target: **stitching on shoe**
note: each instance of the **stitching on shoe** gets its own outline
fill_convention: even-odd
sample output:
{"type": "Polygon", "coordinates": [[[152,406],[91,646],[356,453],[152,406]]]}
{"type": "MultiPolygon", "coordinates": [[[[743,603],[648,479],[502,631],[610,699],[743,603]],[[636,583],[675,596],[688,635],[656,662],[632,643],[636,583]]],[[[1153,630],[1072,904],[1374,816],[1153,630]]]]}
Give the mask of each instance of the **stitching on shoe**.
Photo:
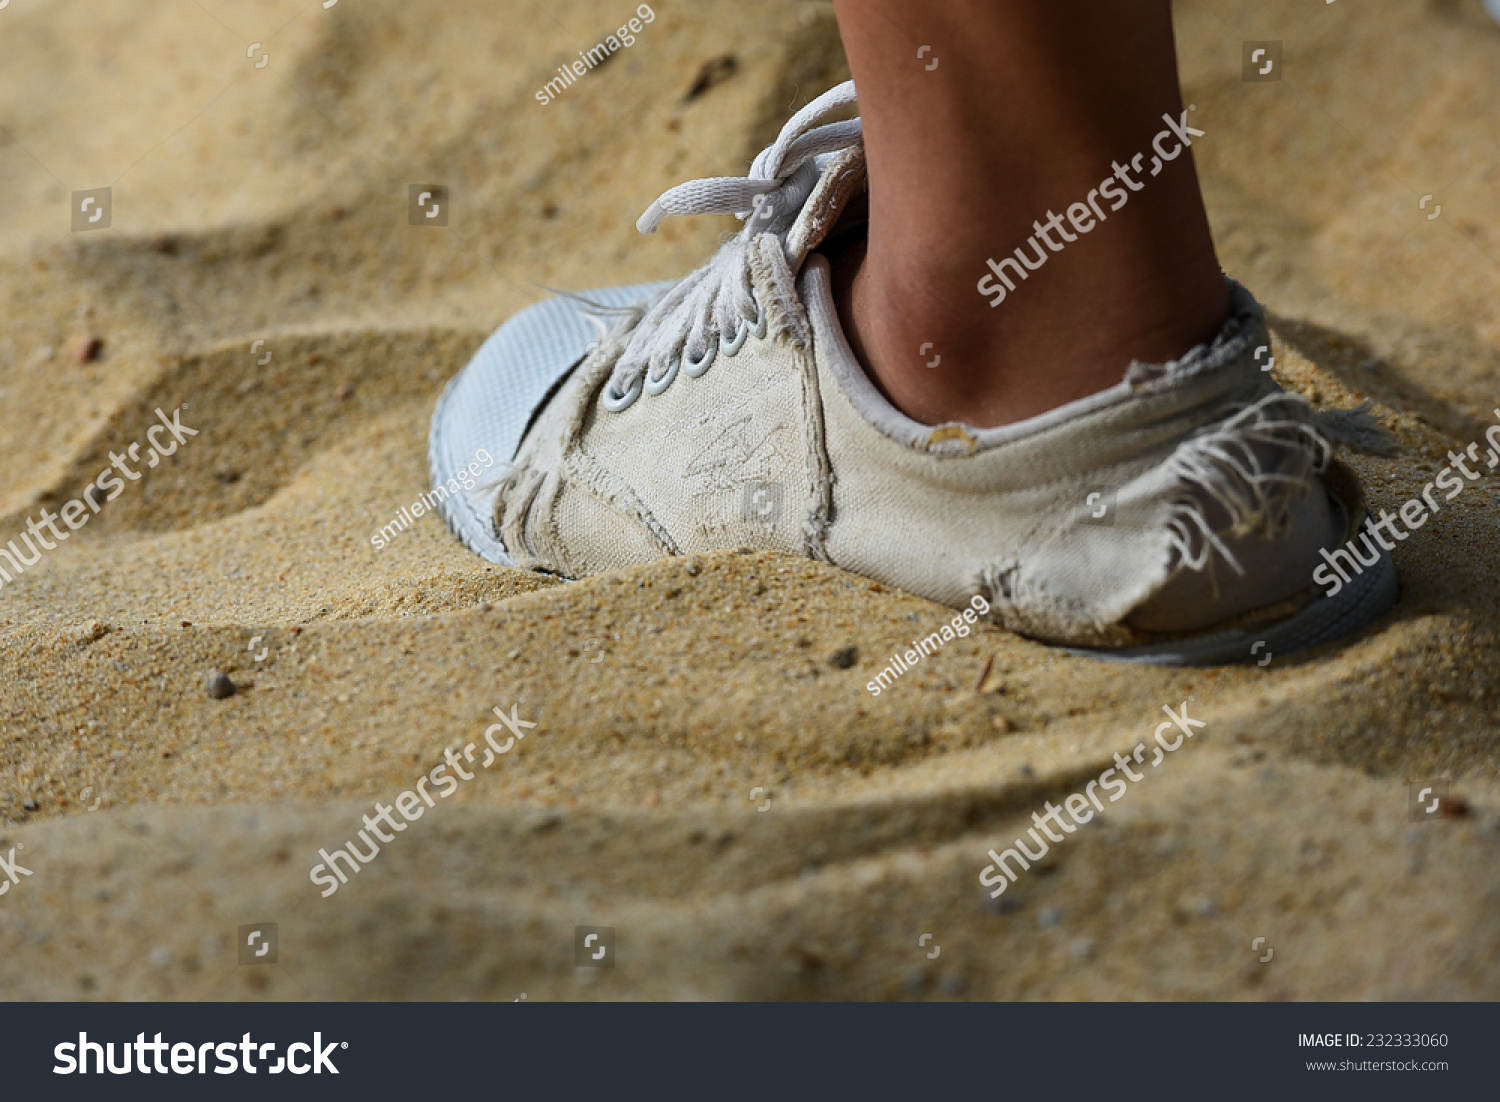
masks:
{"type": "Polygon", "coordinates": [[[552,569],[564,577],[578,578],[581,573],[567,555],[565,542],[560,531],[557,506],[558,500],[566,488],[560,470],[555,478],[543,478],[537,496],[544,499],[528,516],[527,529],[538,550],[539,557],[550,564],[552,569]]]}
{"type": "Polygon", "coordinates": [[[602,502],[639,524],[656,544],[662,556],[676,556],[682,553],[671,536],[624,480],[581,450],[573,448],[562,459],[559,472],[561,476],[575,478],[580,486],[602,502]]]}
{"type": "Polygon", "coordinates": [[[816,365],[812,352],[811,329],[795,290],[795,280],[777,241],[766,234],[750,257],[751,275],[757,294],[767,311],[770,321],[768,336],[782,336],[792,345],[797,358],[804,431],[804,472],[808,487],[808,511],[801,526],[806,554],[815,561],[832,562],[826,544],[832,517],[832,470],[826,447],[826,437],[816,365]]]}
{"type": "Polygon", "coordinates": [[[529,467],[517,466],[509,472],[497,489],[495,535],[518,560],[527,557],[541,561],[527,538],[527,521],[544,478],[540,473],[529,467]]]}
{"type": "Polygon", "coordinates": [[[758,241],[749,258],[752,282],[758,299],[768,314],[768,335],[782,336],[803,352],[810,351],[812,343],[811,328],[796,292],[795,280],[775,235],[765,234],[758,241]]]}

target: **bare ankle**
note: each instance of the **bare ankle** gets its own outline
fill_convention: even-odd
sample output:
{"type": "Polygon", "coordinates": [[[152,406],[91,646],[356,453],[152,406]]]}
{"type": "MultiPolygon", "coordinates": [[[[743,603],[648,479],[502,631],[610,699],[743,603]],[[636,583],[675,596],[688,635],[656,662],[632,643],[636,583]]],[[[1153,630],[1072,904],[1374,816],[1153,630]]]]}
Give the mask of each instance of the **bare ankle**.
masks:
{"type": "Polygon", "coordinates": [[[925,271],[897,270],[870,257],[864,239],[825,250],[832,268],[835,302],[850,345],[874,383],[898,409],[925,425],[956,421],[988,428],[1029,418],[1120,383],[1131,361],[1160,362],[1177,357],[1217,334],[1228,312],[1228,292],[1211,254],[1177,271],[1146,272],[1131,286],[1127,278],[1102,280],[1085,268],[1082,281],[1064,277],[1035,285],[1036,297],[998,315],[975,290],[970,274],[954,272],[950,261],[940,261],[925,271]]]}

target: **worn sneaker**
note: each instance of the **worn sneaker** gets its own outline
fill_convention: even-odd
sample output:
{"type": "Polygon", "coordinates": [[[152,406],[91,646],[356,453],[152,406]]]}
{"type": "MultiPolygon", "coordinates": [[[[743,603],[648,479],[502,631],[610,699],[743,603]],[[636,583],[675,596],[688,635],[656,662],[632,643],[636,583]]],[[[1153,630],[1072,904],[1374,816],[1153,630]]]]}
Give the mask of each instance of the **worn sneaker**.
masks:
{"type": "Polygon", "coordinates": [[[1261,368],[1271,342],[1262,312],[1248,291],[1231,281],[1232,315],[1214,340],[1167,364],[1134,363],[1117,386],[1023,422],[990,429],[917,423],[893,407],[870,381],[847,344],[832,299],[828,262],[814,251],[833,233],[857,232],[866,179],[859,120],[818,123],[856,100],[852,81],[809,103],[754,162],[749,177],[697,180],[669,190],[637,222],[646,234],[666,215],[736,213],[748,224],[705,266],[680,281],[557,297],[523,310],[494,333],[445,391],[434,415],[430,451],[434,500],[459,538],[488,560],[575,578],[673,555],[746,546],[807,555],[956,608],[982,594],[999,624],[1030,637],[1107,656],[1171,664],[1232,662],[1324,643],[1370,623],[1396,600],[1396,574],[1388,554],[1329,597],[1313,582],[1321,548],[1342,545],[1367,519],[1359,484],[1331,455],[1339,443],[1376,440],[1380,429],[1360,410],[1319,416],[1302,397],[1283,392],[1261,368]],[[480,448],[508,462],[499,481],[465,493],[461,484],[480,448]]]}

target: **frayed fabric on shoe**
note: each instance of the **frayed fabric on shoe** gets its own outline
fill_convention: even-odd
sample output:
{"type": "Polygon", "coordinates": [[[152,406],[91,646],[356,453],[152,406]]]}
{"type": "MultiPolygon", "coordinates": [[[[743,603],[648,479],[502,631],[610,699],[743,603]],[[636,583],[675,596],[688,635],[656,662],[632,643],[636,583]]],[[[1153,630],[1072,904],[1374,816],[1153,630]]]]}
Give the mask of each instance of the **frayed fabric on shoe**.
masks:
{"type": "Polygon", "coordinates": [[[1320,432],[1310,405],[1299,396],[1276,391],[1179,446],[1166,464],[1168,472],[1186,491],[1175,504],[1169,526],[1178,563],[1189,570],[1202,571],[1215,553],[1238,574],[1245,571],[1218,533],[1225,527],[1214,524],[1208,514],[1208,502],[1228,517],[1227,535],[1259,535],[1268,540],[1279,538],[1288,530],[1292,501],[1313,489],[1331,454],[1332,447],[1320,432]]]}

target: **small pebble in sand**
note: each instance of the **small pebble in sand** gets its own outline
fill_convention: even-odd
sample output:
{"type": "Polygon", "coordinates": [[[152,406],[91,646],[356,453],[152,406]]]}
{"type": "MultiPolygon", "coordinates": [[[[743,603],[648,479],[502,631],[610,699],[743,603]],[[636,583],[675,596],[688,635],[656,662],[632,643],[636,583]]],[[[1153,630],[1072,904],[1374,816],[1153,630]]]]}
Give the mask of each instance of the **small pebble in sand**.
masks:
{"type": "Polygon", "coordinates": [[[223,699],[231,696],[236,692],[236,687],[232,681],[226,674],[216,670],[210,672],[206,678],[206,685],[209,695],[215,699],[223,699]]]}
{"type": "Polygon", "coordinates": [[[1185,916],[1200,918],[1210,918],[1218,913],[1218,907],[1216,901],[1210,896],[1201,892],[1191,892],[1180,896],[1177,901],[1177,911],[1185,916]]]}
{"type": "Polygon", "coordinates": [[[848,669],[854,666],[857,661],[858,655],[857,646],[848,646],[836,651],[831,655],[828,661],[830,666],[841,669],[848,669]]]}
{"type": "Polygon", "coordinates": [[[686,567],[686,571],[689,576],[697,576],[700,572],[700,566],[695,562],[689,562],[686,567]]]}
{"type": "Polygon", "coordinates": [[[78,633],[76,637],[78,642],[85,644],[93,642],[107,634],[111,631],[110,626],[97,620],[90,620],[78,633]]]}
{"type": "Polygon", "coordinates": [[[90,363],[100,358],[104,343],[102,339],[96,336],[82,337],[73,343],[73,354],[78,363],[90,363]]]}
{"type": "Polygon", "coordinates": [[[737,57],[726,54],[705,61],[683,98],[682,103],[691,102],[715,86],[729,79],[737,72],[739,67],[737,57]]]}
{"type": "Polygon", "coordinates": [[[983,904],[987,910],[1000,914],[1012,914],[1019,910],[1022,905],[1021,900],[1013,895],[1007,894],[997,898],[992,898],[986,892],[983,897],[983,904]]]}
{"type": "Polygon", "coordinates": [[[39,806],[37,801],[31,798],[28,798],[23,801],[23,808],[28,811],[37,811],[39,806]]]}

